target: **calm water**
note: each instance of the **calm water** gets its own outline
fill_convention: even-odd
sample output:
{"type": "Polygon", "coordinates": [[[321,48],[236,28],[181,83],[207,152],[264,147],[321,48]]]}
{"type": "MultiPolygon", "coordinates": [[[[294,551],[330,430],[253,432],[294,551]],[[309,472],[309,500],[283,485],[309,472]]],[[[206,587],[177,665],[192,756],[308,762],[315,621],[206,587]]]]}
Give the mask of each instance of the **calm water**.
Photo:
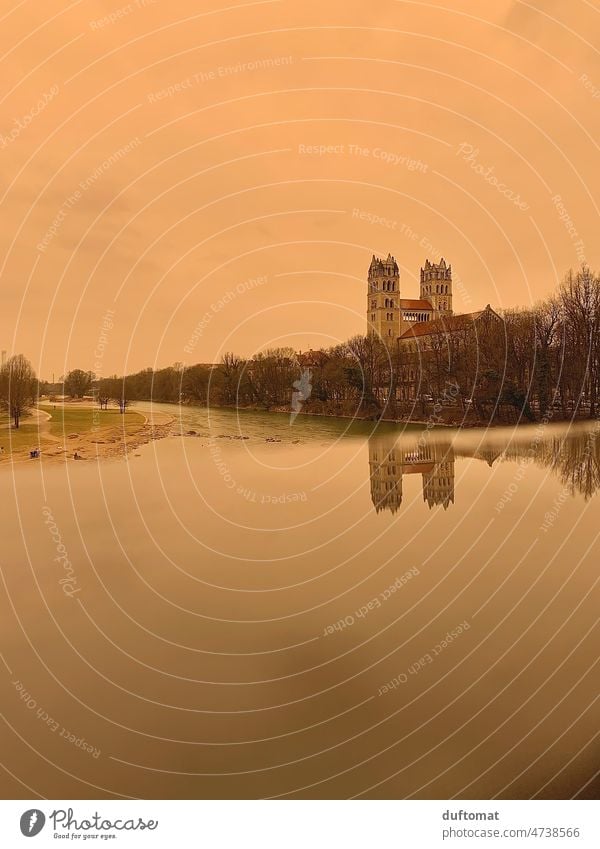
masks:
{"type": "Polygon", "coordinates": [[[598,757],[597,650],[600,448],[597,429],[557,427],[434,433],[303,417],[186,409],[170,437],[137,450],[129,459],[0,469],[3,537],[0,596],[2,794],[9,797],[93,798],[100,797],[548,797],[593,796],[598,757]]]}

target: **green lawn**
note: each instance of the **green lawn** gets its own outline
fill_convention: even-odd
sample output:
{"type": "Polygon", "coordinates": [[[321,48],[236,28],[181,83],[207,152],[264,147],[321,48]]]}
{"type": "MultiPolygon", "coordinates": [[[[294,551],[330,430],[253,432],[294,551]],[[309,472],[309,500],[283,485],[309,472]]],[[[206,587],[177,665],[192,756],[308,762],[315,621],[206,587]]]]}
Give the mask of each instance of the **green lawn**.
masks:
{"type": "Polygon", "coordinates": [[[8,429],[8,423],[5,423],[0,429],[0,446],[3,450],[5,454],[26,449],[30,449],[39,446],[41,441],[37,423],[25,423],[21,424],[18,430],[8,429]]]}
{"type": "Polygon", "coordinates": [[[97,407],[63,406],[59,404],[40,404],[38,408],[52,416],[49,426],[51,435],[60,437],[74,433],[82,434],[91,430],[103,427],[126,427],[130,425],[138,425],[144,422],[144,418],[139,412],[127,411],[122,415],[117,409],[101,410],[97,407]]]}
{"type": "Polygon", "coordinates": [[[107,427],[124,428],[128,432],[142,424],[145,416],[137,412],[128,411],[122,416],[117,409],[101,410],[97,408],[48,403],[39,405],[39,409],[47,413],[52,417],[50,422],[33,420],[31,415],[23,416],[19,429],[10,428],[7,415],[0,416],[0,448],[5,456],[39,447],[44,451],[44,446],[57,445],[48,436],[53,436],[62,439],[72,434],[86,434],[93,430],[107,427]]]}

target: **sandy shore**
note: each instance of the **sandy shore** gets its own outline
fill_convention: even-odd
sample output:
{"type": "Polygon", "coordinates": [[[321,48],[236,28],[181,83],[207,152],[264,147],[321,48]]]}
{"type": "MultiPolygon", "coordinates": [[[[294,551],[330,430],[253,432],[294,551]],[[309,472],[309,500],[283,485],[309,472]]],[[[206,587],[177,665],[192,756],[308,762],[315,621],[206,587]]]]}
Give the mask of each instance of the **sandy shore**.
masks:
{"type": "Polygon", "coordinates": [[[50,433],[50,415],[40,410],[35,410],[32,416],[22,420],[24,425],[37,424],[37,436],[31,436],[31,445],[0,454],[0,465],[27,462],[53,463],[69,461],[74,462],[123,457],[143,445],[169,435],[176,420],[174,415],[156,411],[150,414],[135,410],[131,410],[141,417],[140,421],[123,425],[97,426],[80,434],[69,434],[65,436],[57,436],[50,433]],[[37,444],[41,450],[40,460],[31,460],[30,455],[30,448],[37,444]],[[76,453],[80,459],[74,460],[76,453]]]}

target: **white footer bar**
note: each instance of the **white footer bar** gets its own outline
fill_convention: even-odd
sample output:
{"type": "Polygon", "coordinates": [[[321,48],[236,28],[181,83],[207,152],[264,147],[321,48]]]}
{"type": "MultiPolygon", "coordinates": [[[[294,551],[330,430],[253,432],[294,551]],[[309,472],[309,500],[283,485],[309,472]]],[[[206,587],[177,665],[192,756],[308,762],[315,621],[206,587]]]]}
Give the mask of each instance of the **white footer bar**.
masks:
{"type": "Polygon", "coordinates": [[[592,801],[355,801],[101,801],[26,801],[0,801],[0,846],[4,848],[74,844],[181,849],[188,847],[216,847],[220,849],[320,849],[326,847],[349,849],[404,847],[411,849],[464,846],[514,849],[538,847],[585,848],[600,847],[600,804],[592,801]]]}

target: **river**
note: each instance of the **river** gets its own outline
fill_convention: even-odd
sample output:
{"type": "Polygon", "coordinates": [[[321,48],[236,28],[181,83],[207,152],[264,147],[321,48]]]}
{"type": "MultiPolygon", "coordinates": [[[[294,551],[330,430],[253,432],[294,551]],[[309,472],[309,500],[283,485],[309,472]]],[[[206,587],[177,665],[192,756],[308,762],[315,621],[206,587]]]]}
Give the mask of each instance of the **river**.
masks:
{"type": "Polygon", "coordinates": [[[9,798],[257,798],[530,798],[592,797],[597,791],[597,655],[600,452],[599,426],[539,426],[483,431],[430,430],[306,416],[184,408],[172,434],[117,460],[24,465],[0,470],[3,536],[0,597],[3,795],[9,798]]]}

